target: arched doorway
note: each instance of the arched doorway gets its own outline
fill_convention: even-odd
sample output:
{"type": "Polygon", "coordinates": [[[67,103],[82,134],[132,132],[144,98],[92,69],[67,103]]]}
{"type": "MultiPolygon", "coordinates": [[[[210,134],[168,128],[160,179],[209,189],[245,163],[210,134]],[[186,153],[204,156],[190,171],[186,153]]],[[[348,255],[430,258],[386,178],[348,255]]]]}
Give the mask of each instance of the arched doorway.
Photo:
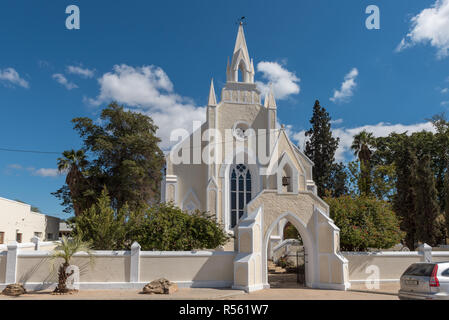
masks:
{"type": "MultiPolygon", "coordinates": [[[[271,243],[268,249],[269,251],[267,264],[268,268],[268,282],[271,288],[296,288],[305,286],[305,265],[307,257],[302,239],[299,232],[292,223],[285,219],[284,219],[279,222],[278,231],[279,235],[270,235],[271,243]]],[[[276,227],[273,231],[273,234],[276,230],[276,227]]]]}
{"type": "Polygon", "coordinates": [[[271,225],[268,229],[263,244],[263,258],[264,265],[263,269],[265,282],[265,287],[285,288],[311,286],[313,282],[314,271],[312,266],[314,257],[313,252],[314,249],[311,237],[304,223],[294,214],[287,212],[280,215],[271,225]],[[289,242],[297,247],[297,250],[286,250],[288,257],[284,255],[277,256],[275,251],[279,250],[281,246],[289,245],[289,242]],[[271,243],[273,234],[279,233],[279,226],[283,227],[280,242],[274,246],[271,243]],[[296,239],[286,239],[284,233],[286,228],[291,230],[291,234],[286,237],[296,237],[296,239]],[[273,264],[279,268],[272,273],[273,264]],[[298,284],[298,266],[299,264],[300,278],[298,284]],[[289,265],[282,266],[283,263],[289,263],[286,261],[290,261],[289,265]],[[285,262],[279,262],[279,259],[283,260],[285,262]],[[288,240],[297,240],[297,242],[293,241],[288,240]]]}

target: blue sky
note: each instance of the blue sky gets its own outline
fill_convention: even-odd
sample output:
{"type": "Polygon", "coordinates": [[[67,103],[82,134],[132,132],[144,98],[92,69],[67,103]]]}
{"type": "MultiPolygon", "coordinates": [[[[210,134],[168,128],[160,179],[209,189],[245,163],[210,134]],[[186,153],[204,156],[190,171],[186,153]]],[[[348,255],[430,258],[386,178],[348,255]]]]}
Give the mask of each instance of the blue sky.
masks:
{"type": "MultiPolygon", "coordinates": [[[[431,129],[426,119],[449,108],[449,30],[449,0],[365,0],[225,1],[86,1],[43,1],[3,0],[0,6],[0,148],[61,152],[65,150],[80,147],[80,140],[72,128],[70,121],[73,117],[86,116],[97,119],[100,111],[111,99],[116,99],[134,109],[152,115],[161,128],[160,135],[164,138],[172,125],[182,126],[203,115],[209,89],[210,78],[214,77],[216,93],[220,92],[225,81],[226,59],[231,56],[237,31],[236,19],[246,15],[245,34],[250,54],[258,71],[255,78],[263,87],[272,81],[277,99],[279,121],[287,125],[292,139],[301,146],[303,133],[308,127],[314,101],[318,98],[334,120],[334,133],[342,139],[338,159],[348,159],[347,147],[353,135],[365,127],[380,136],[393,131],[431,129]],[[81,19],[80,30],[68,30],[65,26],[65,8],[73,3],[79,6],[81,19]],[[380,7],[380,30],[369,30],[365,27],[366,7],[372,3],[380,7]],[[183,110],[188,117],[176,117],[183,110]],[[397,50],[403,38],[405,44],[397,50]]],[[[50,194],[64,184],[64,177],[55,173],[57,154],[24,153],[0,151],[0,197],[21,200],[39,207],[45,213],[67,218],[57,200],[50,194]]]]}

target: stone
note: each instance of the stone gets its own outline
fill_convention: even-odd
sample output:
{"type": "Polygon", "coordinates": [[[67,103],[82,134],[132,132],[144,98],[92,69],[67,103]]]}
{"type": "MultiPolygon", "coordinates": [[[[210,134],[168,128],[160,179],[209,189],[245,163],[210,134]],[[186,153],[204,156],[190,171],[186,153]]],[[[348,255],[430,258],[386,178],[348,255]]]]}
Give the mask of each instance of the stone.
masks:
{"type": "Polygon", "coordinates": [[[22,284],[8,284],[2,292],[3,295],[12,296],[19,296],[23,294],[27,293],[26,290],[22,284]]]}
{"type": "Polygon", "coordinates": [[[178,291],[178,287],[176,283],[171,282],[168,280],[164,278],[160,278],[149,283],[144,286],[142,293],[149,294],[171,294],[178,291]]]}

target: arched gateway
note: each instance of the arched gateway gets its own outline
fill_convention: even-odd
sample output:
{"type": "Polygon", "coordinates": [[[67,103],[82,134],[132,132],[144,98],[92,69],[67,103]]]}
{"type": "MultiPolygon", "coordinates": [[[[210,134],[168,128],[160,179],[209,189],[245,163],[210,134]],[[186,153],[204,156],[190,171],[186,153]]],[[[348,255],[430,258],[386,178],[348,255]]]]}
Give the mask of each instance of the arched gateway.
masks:
{"type": "Polygon", "coordinates": [[[243,289],[247,291],[253,291],[268,288],[267,261],[268,248],[271,234],[283,219],[287,219],[300,232],[308,258],[306,262],[306,286],[316,288],[345,290],[349,288],[347,260],[339,252],[339,230],[328,216],[328,206],[311,192],[300,192],[296,194],[278,194],[277,191],[264,190],[252,201],[248,205],[246,214],[239,225],[237,233],[238,249],[238,254],[234,264],[234,288],[243,289]]]}
{"type": "Polygon", "coordinates": [[[267,259],[271,256],[273,249],[282,245],[282,231],[287,221],[291,222],[299,232],[304,242],[307,256],[306,267],[306,285],[310,287],[344,289],[349,287],[347,262],[339,252],[339,231],[330,218],[328,206],[318,197],[312,174],[313,164],[302,151],[291,142],[285,129],[277,125],[277,104],[272,90],[266,93],[263,105],[260,91],[254,79],[255,73],[253,61],[249,55],[242,26],[240,24],[231,61],[226,68],[226,83],[221,92],[221,98],[218,103],[212,81],[210,88],[205,122],[188,137],[175,146],[167,159],[166,172],[162,185],[162,200],[173,202],[183,209],[191,211],[196,209],[214,214],[218,222],[222,223],[226,231],[234,234],[234,239],[223,250],[236,252],[234,267],[234,287],[251,291],[267,287],[267,259]],[[203,155],[208,155],[213,161],[203,162],[203,155]]]}

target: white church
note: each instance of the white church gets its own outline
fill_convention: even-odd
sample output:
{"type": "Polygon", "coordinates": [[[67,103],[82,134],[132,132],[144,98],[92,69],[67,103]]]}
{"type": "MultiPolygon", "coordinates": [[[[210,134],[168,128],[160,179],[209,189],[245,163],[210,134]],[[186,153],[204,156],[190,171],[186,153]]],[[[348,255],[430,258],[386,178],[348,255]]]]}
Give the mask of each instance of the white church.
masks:
{"type": "Polygon", "coordinates": [[[349,286],[348,275],[348,262],[339,252],[339,230],[330,218],[328,205],[317,196],[312,174],[313,163],[300,149],[291,142],[283,127],[277,127],[277,104],[272,90],[262,98],[254,80],[255,74],[254,65],[248,51],[242,23],[240,24],[231,61],[227,64],[225,85],[221,91],[221,99],[217,100],[214,86],[212,81],[208,100],[206,121],[172,149],[166,163],[166,172],[162,185],[162,201],[171,201],[185,211],[198,210],[212,214],[235,239],[223,249],[237,252],[234,264],[234,287],[252,291],[268,287],[267,261],[271,256],[273,247],[283,240],[283,229],[288,220],[300,233],[306,252],[306,283],[308,287],[346,290],[349,286]]]}

